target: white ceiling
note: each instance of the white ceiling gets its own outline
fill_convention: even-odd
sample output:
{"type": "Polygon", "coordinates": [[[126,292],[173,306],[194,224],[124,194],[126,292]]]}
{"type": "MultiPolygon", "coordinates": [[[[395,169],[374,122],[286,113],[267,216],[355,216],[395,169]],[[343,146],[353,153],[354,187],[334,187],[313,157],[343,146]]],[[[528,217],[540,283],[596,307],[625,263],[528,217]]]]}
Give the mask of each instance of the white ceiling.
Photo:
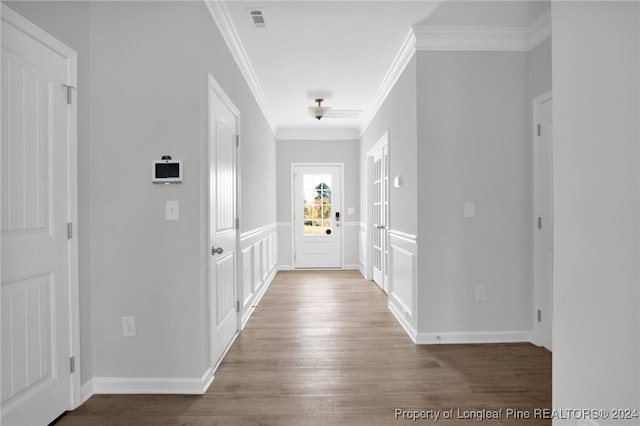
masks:
{"type": "Polygon", "coordinates": [[[413,25],[432,27],[527,27],[549,8],[548,1],[430,1],[424,0],[402,1],[318,1],[314,0],[264,1],[228,0],[215,6],[226,16],[227,28],[222,30],[228,42],[234,37],[232,50],[240,51],[250,76],[250,84],[276,136],[282,139],[324,139],[357,138],[378,104],[381,86],[413,25]],[[318,121],[306,113],[316,97],[326,98],[324,104],[334,109],[351,110],[357,118],[324,118],[318,121]],[[251,19],[250,10],[260,9],[264,17],[265,28],[257,28],[251,19]]]}

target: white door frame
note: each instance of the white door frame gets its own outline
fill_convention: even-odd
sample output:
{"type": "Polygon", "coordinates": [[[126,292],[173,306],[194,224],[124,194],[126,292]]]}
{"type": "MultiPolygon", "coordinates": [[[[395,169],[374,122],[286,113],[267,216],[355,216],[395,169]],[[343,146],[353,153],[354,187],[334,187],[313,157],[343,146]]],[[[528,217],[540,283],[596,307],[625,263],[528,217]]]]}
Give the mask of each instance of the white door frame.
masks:
{"type": "MultiPolygon", "coordinates": [[[[209,317],[209,332],[210,368],[212,373],[216,370],[235,340],[241,327],[242,312],[236,312],[237,331],[235,335],[218,361],[214,360],[214,346],[213,331],[216,326],[214,323],[214,309],[211,294],[212,289],[210,285],[212,274],[209,258],[211,257],[211,249],[214,243],[211,239],[210,219],[211,215],[211,192],[209,174],[210,167],[209,166],[211,145],[210,140],[211,129],[209,128],[210,124],[210,93],[213,91],[233,114],[236,120],[236,130],[239,141],[241,126],[241,117],[240,112],[211,74],[208,74],[207,111],[207,149],[206,153],[207,189],[207,245],[204,249],[205,260],[207,258],[207,276],[208,280],[207,285],[209,289],[209,305],[208,309],[209,317]]],[[[234,248],[236,255],[235,272],[236,300],[243,300],[242,289],[239,278],[241,269],[238,253],[240,246],[240,227],[238,226],[236,230],[235,246],[234,248]]],[[[239,146],[236,152],[236,166],[235,170],[236,190],[235,203],[236,217],[240,218],[240,175],[239,171],[240,157],[240,151],[239,146]]],[[[242,309],[242,303],[239,308],[242,309]]]]}
{"type": "MultiPolygon", "coordinates": [[[[340,208],[343,210],[344,200],[344,163],[326,162],[296,162],[291,164],[291,172],[290,176],[291,194],[290,219],[291,217],[291,264],[293,269],[295,269],[295,259],[294,257],[296,252],[295,233],[295,187],[295,181],[294,177],[296,167],[340,167],[340,208]]],[[[345,216],[342,210],[341,213],[341,225],[343,229],[340,233],[340,246],[341,252],[340,265],[339,269],[344,269],[344,230],[345,216]]]]}
{"type": "MultiPolygon", "coordinates": [[[[366,273],[365,278],[368,280],[373,280],[373,238],[372,234],[373,218],[373,176],[372,171],[374,154],[387,146],[387,155],[389,156],[389,131],[387,129],[372,148],[367,152],[366,159],[366,192],[365,196],[366,210],[366,250],[367,256],[366,273]]],[[[389,211],[387,213],[387,222],[390,223],[389,211]]],[[[389,188],[387,188],[387,193],[390,196],[389,188]]],[[[385,258],[384,262],[388,261],[385,258]]]]}
{"type": "MultiPolygon", "coordinates": [[[[540,108],[543,104],[552,100],[552,92],[549,91],[534,98],[532,111],[533,129],[533,196],[534,216],[533,233],[534,274],[533,278],[534,286],[533,321],[534,326],[532,340],[534,344],[547,346],[543,343],[549,340],[547,349],[552,350],[551,345],[552,335],[546,338],[547,330],[541,328],[539,324],[538,309],[545,308],[549,311],[542,314],[552,318],[549,326],[552,331],[553,325],[553,281],[550,289],[544,289],[540,283],[538,277],[543,274],[544,262],[539,258],[538,254],[540,241],[538,236],[540,231],[538,227],[538,214],[539,206],[536,197],[537,176],[539,167],[538,158],[540,154],[538,146],[539,135],[538,125],[541,119],[540,114],[540,108]],[[542,300],[543,295],[550,290],[549,299],[551,306],[547,306],[547,302],[542,300]]],[[[547,223],[553,223],[553,217],[549,218],[543,218],[542,224],[543,228],[547,223]]],[[[550,271],[551,280],[553,277],[553,271],[550,271]]],[[[553,193],[547,195],[553,199],[553,193]]]]}
{"type": "Polygon", "coordinates": [[[81,404],[81,373],[80,330],[79,321],[80,315],[78,241],[78,182],[77,105],[77,76],[78,64],[77,53],[73,50],[5,5],[1,3],[1,25],[9,25],[13,27],[51,49],[67,60],[68,68],[68,80],[67,85],[76,89],[70,90],[71,102],[68,106],[68,151],[69,155],[68,170],[69,181],[67,190],[69,199],[67,223],[72,223],[72,238],[68,239],[69,259],[70,321],[70,339],[69,358],[74,357],[74,372],[71,376],[71,385],[68,410],[73,410],[81,404]]]}

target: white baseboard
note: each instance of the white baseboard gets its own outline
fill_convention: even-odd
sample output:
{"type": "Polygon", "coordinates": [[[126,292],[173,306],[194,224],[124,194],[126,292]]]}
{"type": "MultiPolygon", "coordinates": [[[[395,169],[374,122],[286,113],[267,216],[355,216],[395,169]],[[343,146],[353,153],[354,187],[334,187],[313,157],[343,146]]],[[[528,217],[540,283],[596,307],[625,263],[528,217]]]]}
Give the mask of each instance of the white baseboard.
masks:
{"type": "Polygon", "coordinates": [[[436,332],[422,333],[418,333],[415,338],[416,344],[468,344],[491,343],[510,343],[531,342],[531,331],[464,331],[462,332],[446,332],[440,333],[436,332]]]}
{"type": "Polygon", "coordinates": [[[87,400],[91,398],[95,393],[94,389],[93,378],[89,379],[86,383],[82,384],[81,389],[81,398],[80,405],[84,404],[87,400]]]}
{"type": "Polygon", "coordinates": [[[199,395],[204,394],[214,379],[213,372],[210,368],[204,374],[201,379],[183,378],[140,378],[118,377],[95,377],[88,382],[83,387],[83,397],[87,399],[94,394],[188,394],[199,395]],[[85,387],[87,388],[85,395],[85,387]]]}
{"type": "MultiPolygon", "coordinates": [[[[330,268],[328,269],[343,270],[361,270],[360,265],[355,265],[347,264],[340,268],[330,268]]],[[[297,270],[291,265],[278,265],[277,269],[280,271],[286,271],[297,270]]],[[[310,268],[303,268],[300,270],[327,270],[327,268],[316,268],[318,269],[310,268]]]]}
{"type": "Polygon", "coordinates": [[[278,265],[277,268],[280,271],[287,271],[294,270],[294,267],[291,265],[278,265]]]}
{"type": "Polygon", "coordinates": [[[413,327],[406,319],[400,310],[396,307],[394,303],[388,301],[387,306],[390,311],[403,328],[410,338],[412,339],[413,343],[419,343],[417,340],[417,332],[413,327]]]}

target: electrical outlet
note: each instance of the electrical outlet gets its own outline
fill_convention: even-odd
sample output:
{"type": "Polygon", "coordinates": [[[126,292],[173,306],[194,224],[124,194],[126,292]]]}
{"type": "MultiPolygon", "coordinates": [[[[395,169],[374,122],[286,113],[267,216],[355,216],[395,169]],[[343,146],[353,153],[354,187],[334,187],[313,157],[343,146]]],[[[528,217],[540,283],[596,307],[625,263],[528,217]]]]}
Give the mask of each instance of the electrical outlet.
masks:
{"type": "Polygon", "coordinates": [[[477,286],[475,290],[476,296],[476,302],[481,302],[486,300],[486,287],[484,286],[477,286]]]}
{"type": "Polygon", "coordinates": [[[125,337],[135,337],[136,335],[135,317],[133,316],[123,316],[122,319],[122,335],[125,337]]]}

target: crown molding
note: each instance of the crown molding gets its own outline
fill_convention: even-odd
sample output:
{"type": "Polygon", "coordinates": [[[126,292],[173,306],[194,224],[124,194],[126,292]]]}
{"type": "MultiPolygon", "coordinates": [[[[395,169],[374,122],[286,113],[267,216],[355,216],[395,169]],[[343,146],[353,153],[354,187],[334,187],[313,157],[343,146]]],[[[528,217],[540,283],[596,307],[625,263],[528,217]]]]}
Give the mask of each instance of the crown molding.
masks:
{"type": "Polygon", "coordinates": [[[376,93],[370,107],[363,112],[361,124],[358,128],[358,138],[362,137],[366,130],[381,107],[396,83],[416,53],[416,37],[414,29],[410,29],[392,63],[376,93]]]}
{"type": "Polygon", "coordinates": [[[521,51],[529,51],[551,35],[551,13],[550,8],[527,27],[498,27],[476,26],[413,26],[416,39],[416,50],[421,51],[521,51]]]}
{"type": "Polygon", "coordinates": [[[534,48],[539,44],[551,36],[552,31],[551,20],[551,8],[548,8],[542,15],[530,24],[527,28],[527,37],[529,45],[529,50],[534,48]]]}
{"type": "Polygon", "coordinates": [[[275,136],[276,133],[269,116],[266,99],[253,68],[224,2],[220,0],[205,0],[205,3],[212,17],[231,53],[258,105],[263,114],[268,125],[275,136]]]}
{"type": "Polygon", "coordinates": [[[447,27],[429,26],[417,26],[412,28],[416,35],[416,50],[421,51],[528,51],[528,44],[526,38],[526,30],[518,27],[493,27],[451,26],[447,27]]]}
{"type": "Polygon", "coordinates": [[[330,127],[316,128],[302,127],[298,128],[288,127],[278,128],[275,134],[277,140],[294,140],[298,141],[315,140],[358,140],[360,136],[358,129],[355,127],[346,127],[334,128],[330,127]]]}

